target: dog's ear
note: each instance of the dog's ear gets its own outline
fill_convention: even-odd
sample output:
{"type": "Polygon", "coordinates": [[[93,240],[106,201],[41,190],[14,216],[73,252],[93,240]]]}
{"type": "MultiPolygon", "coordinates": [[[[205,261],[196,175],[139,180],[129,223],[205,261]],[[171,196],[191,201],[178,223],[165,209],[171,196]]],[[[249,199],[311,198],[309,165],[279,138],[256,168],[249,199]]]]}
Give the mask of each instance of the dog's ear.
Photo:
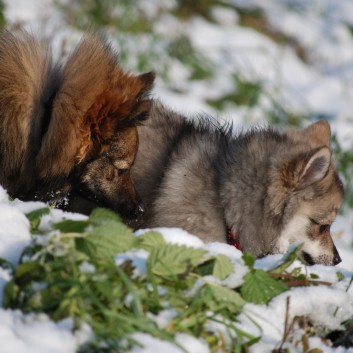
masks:
{"type": "Polygon", "coordinates": [[[77,164],[87,159],[99,150],[113,136],[114,132],[129,121],[138,120],[147,114],[151,104],[148,98],[154,79],[154,74],[150,73],[137,76],[123,71],[118,63],[118,55],[101,35],[96,33],[85,35],[67,61],[63,69],[63,81],[54,98],[50,123],[43,140],[37,159],[42,178],[49,176],[68,175],[77,164]]]}
{"type": "Polygon", "coordinates": [[[298,155],[288,162],[286,162],[275,168],[272,173],[273,179],[268,191],[270,206],[271,209],[274,214],[281,214],[288,199],[293,192],[299,192],[319,181],[325,177],[329,169],[331,161],[331,152],[328,147],[320,147],[298,155]]]}
{"type": "Polygon", "coordinates": [[[305,144],[308,149],[313,149],[318,148],[324,146],[330,148],[331,131],[330,126],[328,122],[324,120],[320,120],[310,125],[304,129],[290,129],[286,131],[287,135],[294,143],[302,145],[305,144]]]}
{"type": "Polygon", "coordinates": [[[80,133],[79,139],[80,143],[75,158],[78,163],[88,158],[95,153],[99,153],[102,144],[107,143],[114,135],[118,131],[128,128],[134,127],[148,116],[152,102],[149,98],[149,93],[152,87],[155,75],[151,72],[136,76],[130,73],[123,72],[119,66],[116,66],[108,86],[94,101],[80,121],[79,129],[80,133]]]}
{"type": "Polygon", "coordinates": [[[302,133],[304,134],[303,138],[307,140],[314,141],[316,142],[317,147],[324,146],[330,147],[331,131],[330,126],[328,122],[325,120],[321,120],[319,121],[314,123],[305,128],[302,133]]]}
{"type": "Polygon", "coordinates": [[[285,175],[287,180],[283,180],[283,183],[288,185],[290,189],[295,190],[301,190],[323,179],[327,173],[331,162],[331,152],[328,147],[318,147],[320,148],[313,149],[305,153],[300,154],[293,158],[289,163],[284,166],[285,171],[285,175]]]}
{"type": "Polygon", "coordinates": [[[300,175],[297,189],[302,189],[310,185],[323,179],[327,173],[331,162],[331,151],[327,147],[323,147],[316,150],[313,150],[309,152],[307,157],[304,160],[304,167],[300,175]]]}
{"type": "MultiPolygon", "coordinates": [[[[101,125],[100,129],[101,139],[105,140],[109,139],[116,129],[120,130],[127,127],[135,126],[146,118],[151,108],[152,101],[150,98],[150,92],[153,86],[155,75],[152,71],[138,76],[129,73],[125,73],[120,70],[115,70],[115,77],[112,77],[111,87],[107,90],[103,92],[101,96],[97,98],[85,115],[89,118],[83,121],[82,129],[92,129],[97,122],[101,125]]],[[[98,131],[92,131],[94,134],[98,131]]]]}

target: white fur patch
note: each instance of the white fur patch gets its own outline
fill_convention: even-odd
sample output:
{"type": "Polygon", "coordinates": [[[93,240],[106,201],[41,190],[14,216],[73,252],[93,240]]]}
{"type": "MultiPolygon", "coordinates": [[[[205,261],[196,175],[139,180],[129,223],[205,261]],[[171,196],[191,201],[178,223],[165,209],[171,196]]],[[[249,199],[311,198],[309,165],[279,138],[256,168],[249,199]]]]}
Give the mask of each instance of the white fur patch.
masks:
{"type": "Polygon", "coordinates": [[[324,247],[323,247],[319,240],[314,240],[310,239],[308,233],[310,225],[310,220],[307,215],[299,214],[294,216],[290,222],[286,226],[283,230],[278,240],[276,248],[278,252],[283,253],[288,250],[289,245],[294,244],[298,244],[303,243],[303,247],[302,250],[307,253],[313,258],[319,257],[321,255],[328,254],[331,258],[332,254],[324,247]]]}
{"type": "Polygon", "coordinates": [[[276,246],[276,250],[280,253],[285,253],[288,249],[289,245],[296,243],[304,243],[308,241],[307,230],[310,224],[310,221],[307,216],[303,215],[295,215],[292,219],[285,227],[281,233],[279,237],[276,246]]]}

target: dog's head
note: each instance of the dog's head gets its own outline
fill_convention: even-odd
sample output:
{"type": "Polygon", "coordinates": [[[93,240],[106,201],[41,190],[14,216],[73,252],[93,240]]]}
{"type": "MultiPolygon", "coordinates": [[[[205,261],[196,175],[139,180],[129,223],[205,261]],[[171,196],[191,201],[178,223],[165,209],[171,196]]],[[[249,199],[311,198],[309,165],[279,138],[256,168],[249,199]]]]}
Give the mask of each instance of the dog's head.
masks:
{"type": "Polygon", "coordinates": [[[291,131],[287,134],[296,147],[288,161],[280,163],[278,176],[269,191],[272,196],[272,210],[277,214],[281,213],[283,225],[282,229],[274,247],[275,251],[282,252],[286,251],[289,245],[293,243],[303,243],[302,255],[308,264],[337,265],[341,260],[331,236],[330,229],[332,224],[335,219],[343,197],[343,186],[337,174],[331,157],[330,144],[330,128],[327,122],[320,121],[301,131],[291,131]]]}
{"type": "MultiPolygon", "coordinates": [[[[52,115],[48,129],[44,137],[38,159],[40,178],[46,180],[59,176],[63,179],[70,179],[70,193],[93,201],[102,207],[108,207],[128,217],[136,217],[144,210],[130,177],[130,169],[135,159],[138,147],[137,125],[147,118],[151,105],[149,93],[153,85],[154,73],[135,75],[123,71],[117,62],[117,55],[101,36],[94,34],[85,36],[68,60],[63,69],[63,81],[53,102],[52,115]]],[[[79,207],[74,211],[81,211],[79,207]]]]}
{"type": "MultiPolygon", "coordinates": [[[[129,127],[116,132],[113,138],[108,142],[97,156],[84,165],[78,176],[77,192],[83,197],[92,201],[98,205],[108,207],[120,213],[126,218],[137,218],[144,213],[144,206],[136,191],[130,176],[130,169],[134,162],[136,156],[138,145],[138,136],[136,127],[129,127]]],[[[81,211],[79,206],[76,210],[81,211]]]]}

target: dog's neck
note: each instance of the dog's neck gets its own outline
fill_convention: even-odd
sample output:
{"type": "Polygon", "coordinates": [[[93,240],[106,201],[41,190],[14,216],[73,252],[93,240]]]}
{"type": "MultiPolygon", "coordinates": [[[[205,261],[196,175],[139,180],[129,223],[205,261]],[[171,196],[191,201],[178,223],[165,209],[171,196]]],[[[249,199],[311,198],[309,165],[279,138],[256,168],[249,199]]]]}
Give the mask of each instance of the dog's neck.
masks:
{"type": "Polygon", "coordinates": [[[219,178],[217,182],[218,186],[218,191],[224,214],[224,218],[225,224],[229,229],[233,230],[231,234],[227,233],[229,238],[228,242],[235,245],[239,242],[239,247],[254,254],[255,256],[259,256],[270,251],[273,242],[278,231],[276,221],[270,213],[268,193],[269,177],[271,166],[272,157],[278,147],[276,134],[273,139],[270,132],[267,141],[262,141],[262,136],[252,132],[252,134],[238,137],[235,141],[230,141],[226,148],[220,150],[217,159],[217,166],[219,178]]]}

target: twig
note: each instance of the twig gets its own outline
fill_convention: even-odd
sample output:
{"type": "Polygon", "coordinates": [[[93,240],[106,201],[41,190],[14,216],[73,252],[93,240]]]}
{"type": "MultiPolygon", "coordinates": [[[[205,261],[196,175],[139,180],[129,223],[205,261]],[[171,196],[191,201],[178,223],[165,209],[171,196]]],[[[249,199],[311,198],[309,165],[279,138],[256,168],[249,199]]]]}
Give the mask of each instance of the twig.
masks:
{"type": "Polygon", "coordinates": [[[290,325],[289,324],[289,313],[290,303],[290,299],[289,295],[286,299],[286,308],[285,317],[284,328],[283,337],[279,347],[272,350],[272,353],[279,353],[283,352],[283,346],[286,341],[293,326],[294,322],[290,325]]]}
{"type": "Polygon", "coordinates": [[[280,278],[289,280],[285,282],[289,287],[294,286],[307,286],[312,284],[316,284],[330,286],[332,285],[332,283],[325,281],[312,280],[305,278],[307,279],[297,279],[293,276],[289,274],[273,273],[269,272],[269,275],[274,278],[280,278]]]}

